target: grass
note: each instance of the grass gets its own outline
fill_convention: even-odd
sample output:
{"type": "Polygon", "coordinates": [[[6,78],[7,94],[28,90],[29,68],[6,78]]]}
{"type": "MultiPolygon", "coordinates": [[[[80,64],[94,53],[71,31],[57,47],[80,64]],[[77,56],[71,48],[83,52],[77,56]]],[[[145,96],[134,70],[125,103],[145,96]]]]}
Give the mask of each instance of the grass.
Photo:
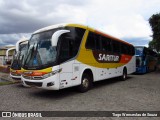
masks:
{"type": "Polygon", "coordinates": [[[0,82],[0,86],[5,85],[14,84],[16,82],[7,81],[5,82],[0,82]]]}

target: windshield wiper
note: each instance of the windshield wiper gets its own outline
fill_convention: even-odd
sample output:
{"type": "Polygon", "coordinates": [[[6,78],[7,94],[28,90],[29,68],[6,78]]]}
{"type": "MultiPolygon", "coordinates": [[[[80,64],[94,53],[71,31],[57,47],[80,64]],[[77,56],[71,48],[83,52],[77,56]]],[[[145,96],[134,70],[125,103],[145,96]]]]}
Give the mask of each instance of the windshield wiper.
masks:
{"type": "MultiPolygon", "coordinates": [[[[27,66],[28,63],[28,64],[33,54],[33,52],[32,52],[34,47],[34,45],[33,46],[31,45],[30,48],[28,49],[28,52],[26,56],[27,57],[26,59],[25,62],[24,61],[25,64],[27,66]]],[[[35,43],[34,43],[35,44],[35,43]]]]}

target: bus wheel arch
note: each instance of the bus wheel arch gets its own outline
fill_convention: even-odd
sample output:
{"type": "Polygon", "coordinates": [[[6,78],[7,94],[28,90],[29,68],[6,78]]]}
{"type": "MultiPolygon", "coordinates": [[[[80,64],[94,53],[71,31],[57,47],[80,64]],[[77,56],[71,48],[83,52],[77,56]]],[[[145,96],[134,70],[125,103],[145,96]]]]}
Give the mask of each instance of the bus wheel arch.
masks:
{"type": "Polygon", "coordinates": [[[91,69],[85,69],[82,74],[81,79],[81,83],[78,87],[79,92],[83,93],[88,91],[88,90],[92,88],[94,76],[93,78],[93,71],[92,73],[91,69]]]}
{"type": "Polygon", "coordinates": [[[120,76],[121,80],[125,81],[127,78],[127,69],[126,65],[123,69],[123,72],[121,78],[120,76]]]}

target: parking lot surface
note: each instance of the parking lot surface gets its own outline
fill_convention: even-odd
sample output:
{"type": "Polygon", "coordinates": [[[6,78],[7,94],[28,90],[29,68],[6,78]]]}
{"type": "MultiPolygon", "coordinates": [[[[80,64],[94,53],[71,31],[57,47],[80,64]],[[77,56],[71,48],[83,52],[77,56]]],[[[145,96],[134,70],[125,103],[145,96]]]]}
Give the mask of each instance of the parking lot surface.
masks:
{"type": "Polygon", "coordinates": [[[160,71],[155,71],[157,72],[152,72],[147,74],[141,75],[129,75],[127,81],[120,81],[118,78],[110,79],[94,83],[94,87],[89,91],[85,93],[80,93],[76,91],[76,88],[70,88],[58,91],[51,91],[34,88],[28,88],[24,87],[19,83],[8,85],[0,86],[0,110],[3,111],[160,111],[160,71]]]}

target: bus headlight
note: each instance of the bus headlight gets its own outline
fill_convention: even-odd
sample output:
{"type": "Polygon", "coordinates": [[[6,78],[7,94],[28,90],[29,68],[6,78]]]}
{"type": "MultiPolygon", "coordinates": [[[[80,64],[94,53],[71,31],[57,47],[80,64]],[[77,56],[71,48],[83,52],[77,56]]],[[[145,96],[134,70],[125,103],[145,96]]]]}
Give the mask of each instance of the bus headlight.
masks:
{"type": "Polygon", "coordinates": [[[44,75],[43,74],[43,78],[47,78],[61,72],[62,70],[63,69],[59,69],[54,71],[53,71],[44,75]]]}

